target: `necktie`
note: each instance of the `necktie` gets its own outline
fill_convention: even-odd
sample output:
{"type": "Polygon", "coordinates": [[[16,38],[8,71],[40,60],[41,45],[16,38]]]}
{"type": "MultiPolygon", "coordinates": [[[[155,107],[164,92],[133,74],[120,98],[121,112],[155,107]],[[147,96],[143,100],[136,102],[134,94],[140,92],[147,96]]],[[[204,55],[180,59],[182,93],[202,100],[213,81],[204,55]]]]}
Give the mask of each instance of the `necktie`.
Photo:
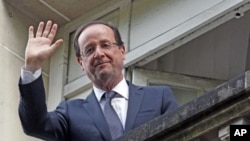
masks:
{"type": "Polygon", "coordinates": [[[112,97],[113,98],[114,98],[116,94],[114,91],[108,91],[110,92],[106,92],[105,95],[104,111],[104,115],[109,126],[110,132],[113,140],[114,140],[119,137],[123,134],[123,128],[120,120],[117,114],[113,108],[111,104],[112,97]]]}

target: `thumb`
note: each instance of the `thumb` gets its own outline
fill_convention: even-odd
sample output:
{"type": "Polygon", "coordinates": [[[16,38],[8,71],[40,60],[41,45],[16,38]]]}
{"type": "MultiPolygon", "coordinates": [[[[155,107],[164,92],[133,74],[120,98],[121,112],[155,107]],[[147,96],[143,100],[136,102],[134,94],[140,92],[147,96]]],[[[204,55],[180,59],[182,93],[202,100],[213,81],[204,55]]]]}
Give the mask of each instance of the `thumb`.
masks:
{"type": "Polygon", "coordinates": [[[58,47],[59,49],[60,45],[64,42],[62,41],[64,40],[60,39],[58,40],[53,44],[52,44],[50,49],[52,50],[53,53],[58,47]]]}

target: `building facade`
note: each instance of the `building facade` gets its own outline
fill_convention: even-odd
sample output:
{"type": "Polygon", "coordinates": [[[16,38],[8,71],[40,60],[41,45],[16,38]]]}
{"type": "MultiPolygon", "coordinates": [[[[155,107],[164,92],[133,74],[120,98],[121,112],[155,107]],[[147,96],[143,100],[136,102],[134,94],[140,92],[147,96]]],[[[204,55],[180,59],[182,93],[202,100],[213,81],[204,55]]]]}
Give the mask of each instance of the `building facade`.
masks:
{"type": "Polygon", "coordinates": [[[45,0],[33,1],[25,0],[21,2],[17,0],[2,0],[0,3],[0,57],[2,61],[0,65],[1,80],[0,91],[0,112],[2,113],[0,117],[0,141],[25,140],[37,140],[33,138],[26,136],[22,131],[17,111],[19,96],[18,88],[17,86],[20,74],[20,69],[24,64],[24,58],[28,27],[30,25],[37,25],[39,21],[52,20],[59,24],[59,29],[57,38],[63,38],[64,43],[44,65],[42,69],[45,86],[46,88],[48,109],[53,110],[61,100],[68,100],[78,98],[84,98],[90,93],[92,86],[90,81],[77,64],[72,43],[75,30],[83,23],[92,20],[102,20],[116,25],[119,29],[126,47],[126,56],[124,74],[127,79],[138,85],[169,85],[172,89],[180,105],[194,99],[226,81],[244,72],[250,68],[249,56],[250,10],[250,5],[249,0],[147,0],[111,0],[95,1],[89,2],[85,0],[81,1],[73,0],[69,2],[60,2],[45,0]]]}

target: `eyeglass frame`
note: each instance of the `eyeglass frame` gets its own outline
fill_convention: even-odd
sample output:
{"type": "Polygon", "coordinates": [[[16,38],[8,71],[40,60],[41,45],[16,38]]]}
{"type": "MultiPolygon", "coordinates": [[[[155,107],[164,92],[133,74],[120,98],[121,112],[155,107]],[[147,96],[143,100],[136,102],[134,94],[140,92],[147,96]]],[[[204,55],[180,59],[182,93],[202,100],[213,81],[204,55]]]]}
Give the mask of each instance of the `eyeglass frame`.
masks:
{"type": "MultiPolygon", "coordinates": [[[[93,47],[89,46],[90,47],[87,46],[83,48],[85,49],[81,51],[80,54],[82,57],[89,57],[95,53],[96,52],[96,48],[97,46],[91,46],[93,47]],[[90,53],[86,53],[86,48],[95,48],[95,50],[89,54],[90,53]]],[[[117,46],[119,47],[122,46],[115,42],[111,43],[113,42],[106,42],[100,45],[99,46],[100,46],[102,50],[107,50],[107,51],[111,49],[112,47],[117,46]],[[101,46],[108,43],[109,44],[108,47],[101,46]]]]}

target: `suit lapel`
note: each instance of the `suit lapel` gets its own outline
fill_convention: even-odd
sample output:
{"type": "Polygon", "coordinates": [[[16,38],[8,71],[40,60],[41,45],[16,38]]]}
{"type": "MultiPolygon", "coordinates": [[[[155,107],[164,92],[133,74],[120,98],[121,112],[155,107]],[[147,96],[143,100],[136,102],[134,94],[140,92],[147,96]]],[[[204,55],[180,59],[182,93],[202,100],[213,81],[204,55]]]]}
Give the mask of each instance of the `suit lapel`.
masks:
{"type": "Polygon", "coordinates": [[[96,127],[96,129],[97,127],[103,136],[105,141],[106,140],[111,140],[111,137],[108,126],[102,111],[98,101],[97,100],[95,96],[93,90],[92,93],[88,96],[87,100],[88,102],[83,105],[86,111],[87,111],[91,118],[93,120],[96,127]]]}
{"type": "Polygon", "coordinates": [[[142,87],[138,87],[134,85],[129,82],[128,81],[129,89],[129,97],[128,104],[127,117],[125,127],[125,134],[128,130],[129,132],[133,127],[135,120],[135,119],[140,108],[141,103],[143,98],[143,92],[142,87]]]}

